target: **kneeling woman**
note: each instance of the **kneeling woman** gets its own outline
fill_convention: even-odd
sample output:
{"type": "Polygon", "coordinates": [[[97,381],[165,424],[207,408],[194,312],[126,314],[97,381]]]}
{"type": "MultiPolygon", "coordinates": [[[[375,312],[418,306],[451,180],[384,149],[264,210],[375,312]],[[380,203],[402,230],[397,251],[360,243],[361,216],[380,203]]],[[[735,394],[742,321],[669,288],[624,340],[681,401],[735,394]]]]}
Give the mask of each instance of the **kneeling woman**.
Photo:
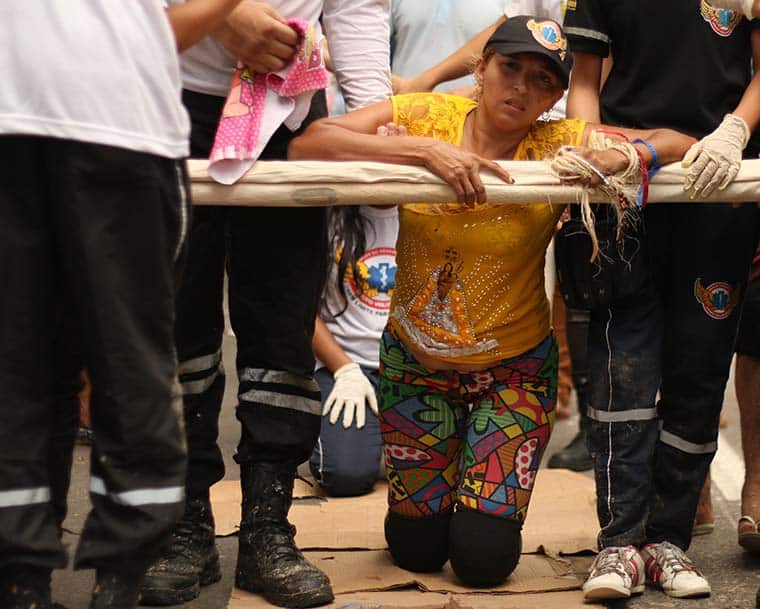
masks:
{"type": "MultiPolygon", "coordinates": [[[[414,571],[435,571],[449,559],[456,574],[468,586],[498,585],[516,568],[521,548],[521,528],[526,516],[537,469],[552,429],[556,396],[557,354],[543,282],[545,252],[563,208],[546,204],[493,206],[486,203],[479,170],[490,170],[509,182],[511,178],[493,159],[538,160],[551,158],[561,145],[583,146],[596,126],[576,120],[540,122],[539,117],[553,106],[567,86],[572,60],[559,24],[518,16],[503,23],[488,41],[475,71],[479,101],[432,93],[402,95],[344,116],[317,121],[290,144],[289,159],[371,160],[424,166],[449,183],[458,194],[458,203],[402,206],[397,251],[398,268],[390,320],[381,343],[380,414],[389,486],[389,508],[385,531],[391,554],[399,566],[414,571]],[[405,127],[409,136],[381,137],[376,133],[389,122],[405,127]]],[[[605,174],[630,171],[632,153],[637,170],[653,162],[653,151],[662,163],[679,160],[694,140],[669,130],[637,131],[616,129],[626,136],[647,139],[632,150],[576,150],[605,174]]]]}

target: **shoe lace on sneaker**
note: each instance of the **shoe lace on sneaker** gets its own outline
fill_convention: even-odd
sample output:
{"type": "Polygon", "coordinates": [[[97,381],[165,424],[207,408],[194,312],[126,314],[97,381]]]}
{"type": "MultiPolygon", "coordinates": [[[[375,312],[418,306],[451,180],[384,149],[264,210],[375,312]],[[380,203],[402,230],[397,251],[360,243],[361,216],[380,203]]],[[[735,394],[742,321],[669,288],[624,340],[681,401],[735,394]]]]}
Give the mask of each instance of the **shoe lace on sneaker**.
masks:
{"type": "Polygon", "coordinates": [[[675,574],[680,572],[689,571],[694,572],[696,571],[691,561],[680,548],[668,542],[663,542],[660,544],[660,555],[662,563],[675,574]]]}
{"type": "Polygon", "coordinates": [[[611,573],[615,573],[624,578],[627,574],[624,567],[622,553],[623,548],[613,547],[602,549],[593,564],[592,572],[594,576],[611,573]]]}

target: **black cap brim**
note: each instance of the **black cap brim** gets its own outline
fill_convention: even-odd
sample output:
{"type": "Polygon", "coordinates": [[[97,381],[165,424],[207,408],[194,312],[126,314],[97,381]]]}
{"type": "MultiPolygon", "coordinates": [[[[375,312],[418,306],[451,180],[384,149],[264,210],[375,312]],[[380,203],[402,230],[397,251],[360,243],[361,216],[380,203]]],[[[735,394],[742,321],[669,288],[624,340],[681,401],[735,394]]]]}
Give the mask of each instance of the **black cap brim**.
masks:
{"type": "Polygon", "coordinates": [[[560,79],[563,89],[567,89],[569,85],[570,68],[567,63],[572,64],[572,58],[568,61],[562,61],[558,56],[556,52],[544,48],[538,44],[534,44],[522,41],[516,41],[514,42],[491,42],[485,46],[485,49],[491,49],[503,55],[513,55],[521,53],[533,53],[542,55],[548,58],[556,69],[556,74],[560,79]]]}

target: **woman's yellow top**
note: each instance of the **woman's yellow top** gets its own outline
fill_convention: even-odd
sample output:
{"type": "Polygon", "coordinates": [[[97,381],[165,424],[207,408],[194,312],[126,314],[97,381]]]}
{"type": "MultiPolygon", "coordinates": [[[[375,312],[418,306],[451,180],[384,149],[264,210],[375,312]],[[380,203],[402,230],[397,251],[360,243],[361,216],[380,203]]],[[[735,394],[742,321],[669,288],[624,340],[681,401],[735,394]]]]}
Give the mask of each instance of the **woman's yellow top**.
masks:
{"type": "MultiPolygon", "coordinates": [[[[480,205],[473,209],[454,202],[449,205],[407,204],[400,208],[400,226],[397,247],[397,278],[391,306],[391,322],[403,340],[424,353],[451,364],[487,364],[523,353],[538,345],[550,332],[549,308],[544,287],[544,256],[563,206],[547,204],[503,205],[480,205]]],[[[460,146],[466,115],[478,105],[473,100],[433,92],[393,96],[393,122],[406,127],[408,135],[432,137],[460,146]]],[[[538,122],[516,149],[514,160],[540,160],[552,156],[561,145],[581,145],[585,122],[577,120],[538,122]]]]}

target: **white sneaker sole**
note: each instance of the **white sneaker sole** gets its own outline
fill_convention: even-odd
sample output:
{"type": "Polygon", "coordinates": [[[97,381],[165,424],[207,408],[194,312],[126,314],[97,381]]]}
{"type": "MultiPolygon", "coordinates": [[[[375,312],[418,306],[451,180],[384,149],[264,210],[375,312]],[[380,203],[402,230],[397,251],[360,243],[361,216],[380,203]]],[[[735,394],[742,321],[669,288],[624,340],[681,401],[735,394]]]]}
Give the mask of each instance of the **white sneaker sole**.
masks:
{"type": "Polygon", "coordinates": [[[589,601],[606,600],[629,598],[631,595],[643,593],[645,588],[643,584],[635,587],[630,590],[624,586],[616,586],[609,583],[604,585],[596,586],[583,589],[584,599],[589,601]]]}
{"type": "Polygon", "coordinates": [[[710,596],[711,592],[711,588],[708,584],[707,586],[698,587],[687,590],[671,590],[663,589],[666,595],[676,598],[694,598],[710,596]]]}

